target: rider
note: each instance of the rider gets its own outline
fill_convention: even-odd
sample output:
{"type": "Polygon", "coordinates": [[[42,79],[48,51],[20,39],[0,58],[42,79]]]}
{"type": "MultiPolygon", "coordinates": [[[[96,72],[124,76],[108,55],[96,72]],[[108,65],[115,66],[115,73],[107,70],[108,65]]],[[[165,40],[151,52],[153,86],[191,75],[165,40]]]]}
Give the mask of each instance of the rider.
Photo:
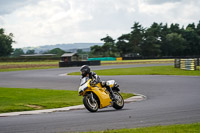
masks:
{"type": "Polygon", "coordinates": [[[115,98],[114,94],[111,88],[109,87],[111,86],[107,86],[105,81],[101,81],[100,77],[94,72],[92,72],[90,71],[90,67],[87,65],[83,65],[80,70],[81,72],[82,78],[86,77],[90,77],[88,78],[92,79],[92,83],[95,84],[101,83],[103,87],[104,85],[110,93],[111,94],[111,98],[114,102],[115,98]]]}

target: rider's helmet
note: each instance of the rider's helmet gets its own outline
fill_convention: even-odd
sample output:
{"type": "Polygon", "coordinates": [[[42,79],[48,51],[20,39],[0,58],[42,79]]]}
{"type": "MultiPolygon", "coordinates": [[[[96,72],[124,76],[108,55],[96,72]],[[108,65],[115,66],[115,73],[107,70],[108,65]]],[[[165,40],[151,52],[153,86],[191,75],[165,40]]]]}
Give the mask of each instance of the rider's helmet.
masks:
{"type": "Polygon", "coordinates": [[[90,67],[87,65],[83,65],[80,70],[81,71],[81,75],[84,77],[88,74],[90,73],[90,67]]]}

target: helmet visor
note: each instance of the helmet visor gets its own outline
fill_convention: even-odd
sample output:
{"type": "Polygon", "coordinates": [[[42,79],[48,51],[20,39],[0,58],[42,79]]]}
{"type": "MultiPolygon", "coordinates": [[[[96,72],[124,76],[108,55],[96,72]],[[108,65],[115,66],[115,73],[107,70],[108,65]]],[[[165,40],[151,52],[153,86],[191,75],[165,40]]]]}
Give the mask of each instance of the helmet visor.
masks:
{"type": "Polygon", "coordinates": [[[81,75],[84,77],[88,74],[84,71],[81,71],[81,75]]]}

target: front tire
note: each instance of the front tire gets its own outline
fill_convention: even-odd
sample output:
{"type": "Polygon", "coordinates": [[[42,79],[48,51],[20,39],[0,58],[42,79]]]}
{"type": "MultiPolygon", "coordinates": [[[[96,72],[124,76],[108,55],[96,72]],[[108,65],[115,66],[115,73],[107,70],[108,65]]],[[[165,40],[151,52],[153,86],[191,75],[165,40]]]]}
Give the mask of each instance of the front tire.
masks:
{"type": "Polygon", "coordinates": [[[83,101],[84,105],[88,111],[92,112],[96,112],[98,109],[98,103],[96,99],[95,98],[93,102],[91,98],[91,97],[87,95],[85,97],[84,95],[83,101]]]}
{"type": "Polygon", "coordinates": [[[121,109],[124,107],[124,100],[120,93],[116,91],[112,92],[114,93],[116,100],[113,104],[113,108],[118,109],[116,110],[121,109]]]}

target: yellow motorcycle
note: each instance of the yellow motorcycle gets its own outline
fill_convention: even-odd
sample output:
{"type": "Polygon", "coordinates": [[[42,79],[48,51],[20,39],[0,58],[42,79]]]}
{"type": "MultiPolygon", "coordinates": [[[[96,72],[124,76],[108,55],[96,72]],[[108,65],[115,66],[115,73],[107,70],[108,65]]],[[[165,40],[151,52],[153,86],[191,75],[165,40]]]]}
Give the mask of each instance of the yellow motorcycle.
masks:
{"type": "Polygon", "coordinates": [[[110,106],[111,106],[116,109],[122,109],[124,105],[124,100],[122,96],[120,95],[119,90],[120,92],[119,85],[113,80],[106,81],[106,85],[111,87],[115,96],[115,100],[113,101],[111,100],[109,91],[99,83],[97,84],[93,84],[92,79],[87,78],[89,77],[85,77],[81,79],[81,83],[78,91],[80,96],[83,96],[83,103],[87,110],[91,112],[95,112],[99,109],[104,108],[110,106]]]}

